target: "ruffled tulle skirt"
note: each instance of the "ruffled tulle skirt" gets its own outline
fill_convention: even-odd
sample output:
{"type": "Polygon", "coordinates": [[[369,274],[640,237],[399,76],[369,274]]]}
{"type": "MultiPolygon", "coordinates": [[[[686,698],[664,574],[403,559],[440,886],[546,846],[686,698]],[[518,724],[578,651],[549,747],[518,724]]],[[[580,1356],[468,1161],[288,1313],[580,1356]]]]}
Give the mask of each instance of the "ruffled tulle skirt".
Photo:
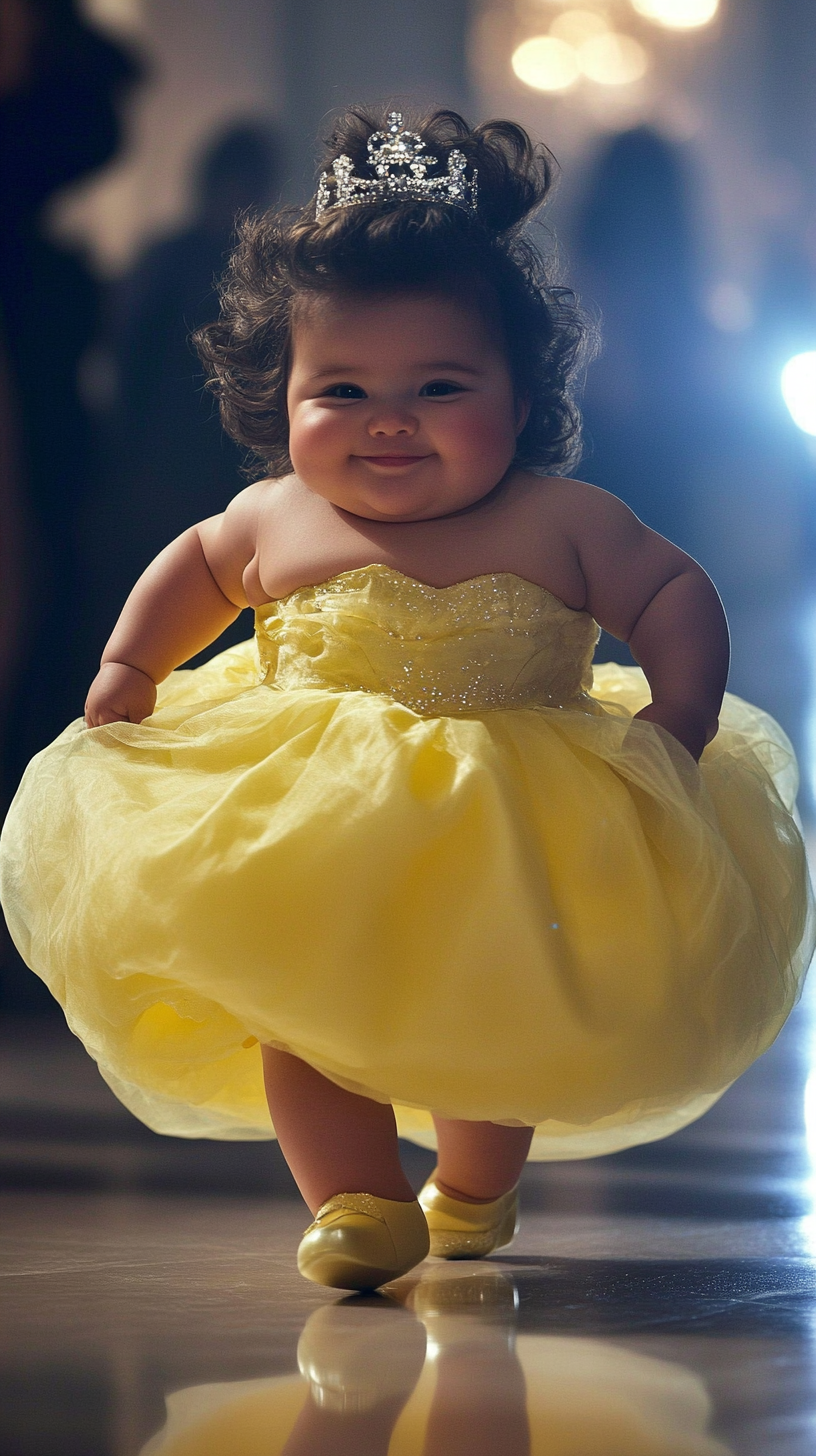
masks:
{"type": "Polygon", "coordinates": [[[785,735],[767,714],[727,696],[720,731],[698,767],[670,735],[630,716],[650,698],[640,670],[607,665],[595,671],[594,712],[531,706],[456,717],[423,717],[383,694],[259,686],[254,645],[247,643],[166,681],[152,719],[85,730],[77,721],[31,764],[5,824],[1,890],[11,932],[26,962],[46,981],[115,1093],[150,1127],[175,1135],[242,1139],[274,1136],[264,1098],[259,1041],[287,1048],[348,1088],[394,1103],[403,1134],[432,1146],[431,1114],[537,1125],[532,1157],[569,1158],[602,1153],[664,1135],[699,1115],[773,1040],[793,1005],[814,944],[804,847],[792,816],[797,767],[785,735]]]}

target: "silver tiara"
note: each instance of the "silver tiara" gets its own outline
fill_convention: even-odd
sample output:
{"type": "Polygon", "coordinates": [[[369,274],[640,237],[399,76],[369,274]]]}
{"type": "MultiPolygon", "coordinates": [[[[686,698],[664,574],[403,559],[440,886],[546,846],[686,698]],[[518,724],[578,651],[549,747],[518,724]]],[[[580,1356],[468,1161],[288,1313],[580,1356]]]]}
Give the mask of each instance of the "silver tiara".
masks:
{"type": "Polygon", "coordinates": [[[353,160],[343,153],[334,160],[331,172],[324,171],[321,175],[316,196],[316,217],[320,217],[326,210],[378,201],[382,198],[445,202],[475,213],[477,206],[477,169],[473,169],[470,180],[464,175],[468,160],[460,150],[454,149],[449,153],[446,173],[436,177],[426,177],[427,169],[438,164],[436,157],[424,155],[425,143],[419,135],[402,127],[402,112],[390,112],[388,130],[372,133],[367,144],[369,160],[376,175],[372,178],[354,176],[353,160]]]}

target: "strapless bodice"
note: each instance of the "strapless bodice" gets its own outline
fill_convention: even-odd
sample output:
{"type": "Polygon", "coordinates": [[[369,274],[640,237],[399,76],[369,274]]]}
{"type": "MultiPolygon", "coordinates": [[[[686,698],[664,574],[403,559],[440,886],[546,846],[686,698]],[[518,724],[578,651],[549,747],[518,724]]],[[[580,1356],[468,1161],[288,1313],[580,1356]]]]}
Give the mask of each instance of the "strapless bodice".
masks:
{"type": "Polygon", "coordinates": [[[572,609],[547,590],[509,572],[482,575],[439,589],[379,564],[341,573],[321,585],[307,586],[256,610],[256,634],[264,683],[282,689],[319,688],[337,691],[360,690],[387,695],[424,715],[445,715],[530,705],[593,707],[587,694],[592,681],[591,663],[599,629],[589,613],[572,609]]]}

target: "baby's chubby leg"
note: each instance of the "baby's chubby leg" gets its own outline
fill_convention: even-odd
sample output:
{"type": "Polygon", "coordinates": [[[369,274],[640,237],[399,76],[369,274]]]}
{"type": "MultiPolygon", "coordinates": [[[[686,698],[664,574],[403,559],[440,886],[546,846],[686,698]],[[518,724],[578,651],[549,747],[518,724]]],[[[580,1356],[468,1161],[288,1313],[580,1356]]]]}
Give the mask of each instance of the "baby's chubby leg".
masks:
{"type": "Polygon", "coordinates": [[[401,1276],[424,1259],[429,1249],[429,1233],[425,1217],[402,1170],[399,1159],[395,1119],[391,1106],[344,1090],[296,1056],[266,1046],[262,1050],[268,1104],[282,1150],[304,1198],[315,1216],[298,1247],[298,1267],[305,1278],[333,1288],[371,1290],[401,1276]]]}
{"type": "Polygon", "coordinates": [[[450,1198],[473,1203],[492,1202],[515,1187],[527,1157],[533,1133],[533,1127],[510,1127],[489,1122],[467,1121],[434,1116],[438,1145],[438,1168],[435,1177],[436,1186],[450,1198]]]}
{"type": "Polygon", "coordinates": [[[307,1279],[338,1288],[372,1289],[400,1276],[423,1259],[429,1248],[442,1257],[481,1257],[512,1240],[516,1216],[515,1186],[529,1149],[532,1129],[435,1117],[439,1146],[439,1170],[417,1200],[401,1167],[393,1107],[343,1089],[298,1057],[268,1046],[262,1048],[265,1083],[270,1112],[284,1156],[315,1221],[305,1233],[298,1252],[298,1266],[307,1279]]]}
{"type": "Polygon", "coordinates": [[[416,1198],[400,1164],[395,1118],[392,1107],[343,1089],[298,1057],[264,1045],[262,1049],[267,1100],[278,1140],[300,1191],[313,1214],[329,1199],[340,1193],[367,1193],[379,1198],[410,1203],[416,1198]]]}
{"type": "Polygon", "coordinates": [[[516,1185],[529,1150],[533,1129],[435,1117],[439,1155],[437,1169],[418,1196],[429,1226],[431,1254],[448,1259],[469,1259],[485,1257],[512,1242],[517,1226],[518,1200],[516,1185]]]}
{"type": "MultiPolygon", "coordinates": [[[[306,1203],[313,1212],[338,1192],[368,1192],[378,1197],[410,1202],[414,1196],[399,1160],[396,1124],[392,1107],[341,1088],[301,1059],[272,1047],[262,1047],[264,1074],[269,1109],[281,1147],[306,1203]]],[[[529,1150],[533,1129],[434,1116],[439,1152],[436,1185],[448,1196],[467,1202],[491,1202],[516,1185],[529,1150]]]]}

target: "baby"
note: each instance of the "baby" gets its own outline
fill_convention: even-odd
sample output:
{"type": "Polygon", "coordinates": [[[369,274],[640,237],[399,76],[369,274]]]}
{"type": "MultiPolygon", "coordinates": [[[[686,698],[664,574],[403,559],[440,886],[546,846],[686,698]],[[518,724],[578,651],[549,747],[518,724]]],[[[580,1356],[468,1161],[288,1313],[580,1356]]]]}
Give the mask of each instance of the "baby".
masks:
{"type": "Polygon", "coordinates": [[[575,460],[579,422],[573,396],[585,331],[572,294],[550,282],[545,261],[521,228],[551,186],[551,158],[510,121],[470,128],[452,112],[437,112],[411,129],[354,111],[339,122],[314,204],[245,222],[223,288],[222,319],[198,335],[228,431],[263,460],[265,476],[168,546],[135,585],[105,650],[84,714],[30,769],[4,833],[5,903],[20,950],[49,982],[115,1091],[154,1128],[190,1135],[270,1137],[273,1128],[314,1219],[299,1248],[305,1277],[341,1288],[374,1288],[434,1255],[479,1258],[514,1237],[519,1176],[527,1156],[587,1155],[663,1135],[700,1114],[773,1038],[792,1005],[813,944],[802,842],[781,793],[792,761],[787,739],[766,716],[732,698],[717,732],[728,667],[728,633],[717,591],[699,566],[607,493],[562,474],[575,460]],[[173,671],[218,637],[246,605],[256,609],[257,639],[192,672],[173,671]],[[439,1149],[439,1165],[417,1200],[398,1159],[397,1128],[439,1149]],[[590,667],[598,624],[629,645],[641,669],[590,667]]]}

